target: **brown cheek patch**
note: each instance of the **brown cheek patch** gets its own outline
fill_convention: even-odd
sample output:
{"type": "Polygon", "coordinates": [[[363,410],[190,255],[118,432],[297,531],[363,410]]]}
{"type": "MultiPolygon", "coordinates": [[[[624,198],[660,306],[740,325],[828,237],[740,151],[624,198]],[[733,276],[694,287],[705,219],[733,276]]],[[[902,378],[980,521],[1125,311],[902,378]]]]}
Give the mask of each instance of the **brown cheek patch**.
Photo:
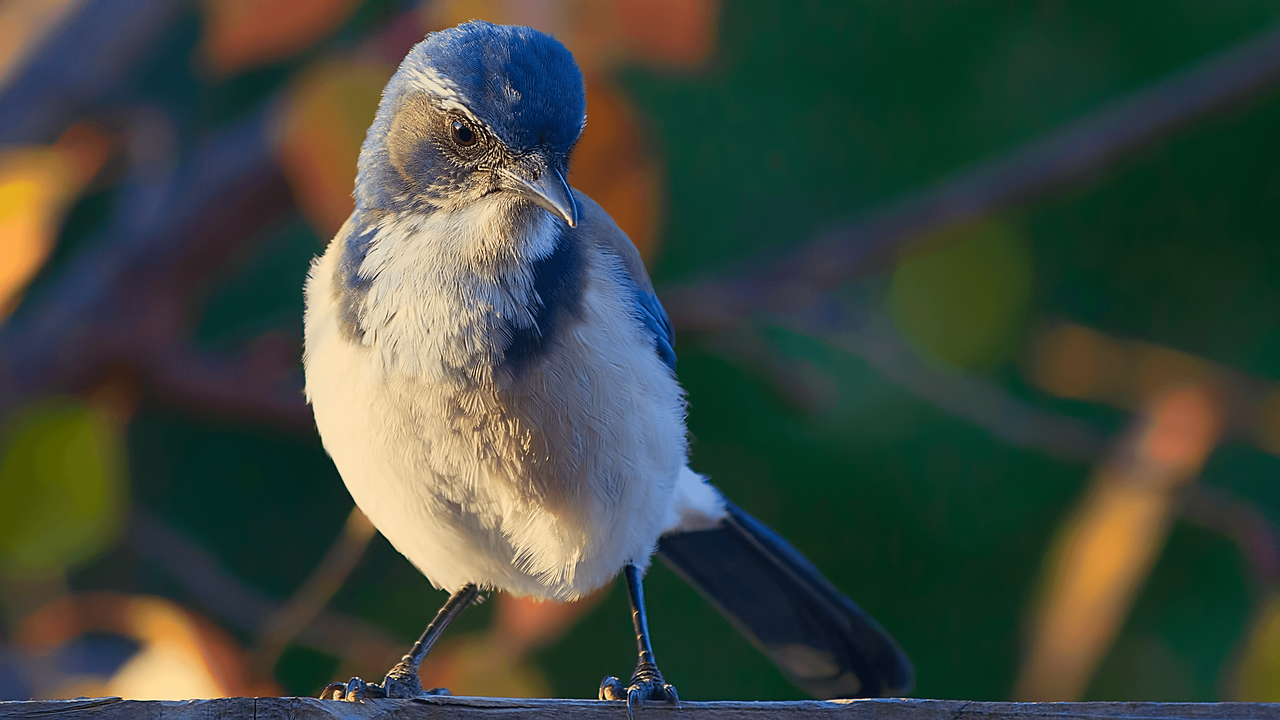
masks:
{"type": "Polygon", "coordinates": [[[420,95],[408,97],[402,100],[394,115],[387,139],[387,149],[390,162],[404,180],[414,186],[418,186],[416,167],[422,160],[421,153],[423,146],[431,141],[431,129],[438,120],[437,112],[426,98],[420,95]]]}

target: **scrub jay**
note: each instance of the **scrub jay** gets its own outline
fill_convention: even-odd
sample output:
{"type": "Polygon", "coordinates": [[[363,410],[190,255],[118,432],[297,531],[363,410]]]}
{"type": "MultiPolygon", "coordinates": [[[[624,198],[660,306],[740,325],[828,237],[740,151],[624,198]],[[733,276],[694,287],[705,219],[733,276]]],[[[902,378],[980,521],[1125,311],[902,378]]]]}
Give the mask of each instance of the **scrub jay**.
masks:
{"type": "Polygon", "coordinates": [[[421,697],[418,666],[448,624],[486,589],[557,601],[573,600],[600,588],[621,572],[627,583],[639,649],[639,663],[629,682],[605,677],[598,697],[637,705],[649,700],[678,701],[654,662],[640,581],[655,550],[803,689],[818,697],[871,696],[908,691],[914,682],[910,662],[888,634],[782,538],[738,508],[687,466],[684,394],[676,379],[673,331],[634,246],[601,207],[566,183],[570,154],[586,122],[583,79],[573,57],[557,40],[531,29],[474,21],[427,37],[410,52],[386,87],[359,157],[354,212],[312,268],[305,289],[305,385],[321,437],[355,501],[377,527],[435,586],[453,593],[410,652],[378,685],[355,678],[326,688],[323,698],[421,697]]]}

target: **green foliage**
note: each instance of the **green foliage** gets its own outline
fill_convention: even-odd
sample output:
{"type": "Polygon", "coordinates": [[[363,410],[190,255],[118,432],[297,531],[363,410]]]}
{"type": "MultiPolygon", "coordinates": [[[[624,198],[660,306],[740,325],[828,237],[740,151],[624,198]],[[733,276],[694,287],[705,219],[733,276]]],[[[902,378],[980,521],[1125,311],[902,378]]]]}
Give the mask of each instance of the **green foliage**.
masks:
{"type": "Polygon", "coordinates": [[[88,559],[110,544],[119,531],[127,498],[122,437],[106,418],[81,402],[63,397],[29,406],[12,416],[5,431],[0,465],[0,496],[5,500],[5,521],[0,523],[0,574],[21,578],[62,572],[65,568],[88,559]]]}
{"type": "MultiPolygon", "coordinates": [[[[1017,146],[1262,31],[1280,18],[1280,4],[1191,2],[725,4],[718,58],[705,73],[687,77],[635,72],[626,79],[668,158],[671,201],[667,237],[655,273],[659,285],[729,272],[745,257],[803,242],[826,227],[1017,146]]],[[[733,358],[714,359],[686,333],[678,344],[680,378],[689,391],[693,463],[737,502],[775,527],[895,633],[918,665],[918,696],[1007,699],[1021,649],[1024,617],[1052,533],[1090,471],[1009,446],[898,389],[857,357],[778,342],[787,353],[801,356],[837,388],[824,414],[802,417],[769,389],[772,381],[733,358]]],[[[977,224],[948,247],[910,256],[894,275],[887,299],[898,325],[923,349],[970,371],[985,372],[1017,352],[1026,319],[1067,318],[1113,333],[1163,342],[1274,377],[1280,376],[1280,337],[1274,318],[1280,257],[1275,235],[1280,197],[1275,164],[1280,103],[1273,94],[1172,137],[1089,182],[1018,209],[1017,221],[977,224]]],[[[1154,697],[1213,697],[1244,626],[1245,571],[1239,564],[1218,563],[1219,575],[1166,573],[1166,568],[1197,567],[1206,550],[1222,551],[1220,537],[1175,533],[1138,615],[1123,629],[1106,678],[1088,697],[1126,698],[1126,687],[1154,697]],[[1190,689],[1178,694],[1151,680],[1139,660],[1149,655],[1190,689]]],[[[652,614],[673,602],[680,620],[653,621],[658,654],[687,664],[680,689],[690,697],[794,698],[773,672],[690,598],[664,594],[663,574],[655,570],[652,614]]],[[[1205,468],[1208,483],[1238,486],[1265,507],[1280,507],[1276,458],[1249,449],[1249,463],[1205,468]]],[[[1054,400],[1030,389],[1008,363],[986,378],[1034,404],[1115,428],[1124,418],[1104,407],[1054,400]]],[[[569,657],[589,636],[574,632],[559,651],[569,657]]]]}
{"type": "MultiPolygon", "coordinates": [[[[1064,3],[924,2],[724,3],[716,57],[699,73],[627,72],[624,83],[667,163],[667,226],[654,274],[658,284],[731,272],[737,261],[804,242],[822,229],[1025,142],[1258,32],[1280,19],[1274,0],[1096,1],[1064,3]]],[[[918,696],[1005,699],[1018,665],[1023,617],[1052,533],[1088,476],[1089,468],[1009,445],[901,390],[861,359],[809,339],[773,332],[767,340],[826,379],[832,395],[820,412],[798,412],[752,367],[681,334],[679,371],[689,393],[693,464],[742,506],[784,534],[900,639],[918,666],[918,696]]],[[[1120,426],[1124,416],[1105,408],[1052,400],[1026,387],[1010,364],[1026,319],[1061,317],[1112,333],[1167,344],[1267,377],[1280,377],[1280,247],[1279,98],[1273,93],[1180,133],[1079,187],[1018,209],[1018,220],[978,223],[931,252],[909,256],[888,281],[888,304],[899,327],[927,352],[987,379],[1041,406],[1120,426]]],[[[175,416],[145,405],[129,428],[134,493],[251,584],[282,598],[303,582],[341,526],[351,501],[317,439],[175,416]]],[[[1220,537],[1179,527],[1089,695],[1095,699],[1205,699],[1228,694],[1237,648],[1248,647],[1245,698],[1272,699],[1280,634],[1273,606],[1251,627],[1245,567],[1220,537]]],[[[116,533],[123,505],[122,453],[116,432],[84,405],[64,400],[26,410],[6,429],[0,466],[0,568],[6,573],[55,571],[91,556],[116,533]]],[[[659,565],[647,583],[655,647],[668,677],[687,699],[783,699],[800,695],[695,594],[659,565]]],[[[301,328],[301,285],[310,258],[323,244],[295,218],[285,218],[232,278],[217,278],[202,316],[190,319],[197,347],[233,348],[269,327],[301,328]]],[[[137,96],[173,112],[185,137],[237,114],[287,78],[274,68],[217,87],[195,86],[189,61],[197,30],[194,20],[176,29],[137,83],[137,96]]],[[[556,694],[591,697],[602,674],[626,674],[635,660],[625,596],[615,589],[558,643],[537,656],[556,694]]],[[[380,540],[333,604],[412,641],[443,597],[380,540]]],[[[1280,522],[1280,461],[1251,448],[1228,445],[1205,467],[1204,482],[1229,488],[1280,522]]],[[[338,661],[292,649],[277,668],[288,692],[314,694],[338,661]]],[[[94,577],[128,583],[137,560],[110,553],[95,562],[94,577]]],[[[77,238],[108,214],[90,197],[71,216],[77,238]]],[[[483,624],[491,612],[483,606],[464,615],[458,634],[483,624]]]]}

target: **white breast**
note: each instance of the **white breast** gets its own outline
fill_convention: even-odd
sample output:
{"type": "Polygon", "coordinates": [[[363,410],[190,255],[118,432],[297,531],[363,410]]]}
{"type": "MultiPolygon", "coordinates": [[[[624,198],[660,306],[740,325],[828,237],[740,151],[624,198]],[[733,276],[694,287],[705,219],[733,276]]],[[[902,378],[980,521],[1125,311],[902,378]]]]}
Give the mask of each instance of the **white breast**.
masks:
{"type": "MultiPolygon", "coordinates": [[[[462,288],[440,281],[462,244],[414,242],[419,233],[440,231],[420,224],[413,232],[391,228],[387,236],[405,247],[375,246],[366,262],[379,262],[378,252],[396,260],[380,268],[370,294],[371,310],[387,322],[358,345],[341,332],[331,282],[341,248],[333,246],[315,263],[307,286],[306,351],[307,392],[324,443],[357,503],[386,537],[437,586],[453,590],[469,582],[539,598],[572,599],[602,586],[627,562],[645,565],[661,533],[679,524],[696,524],[719,514],[718,495],[687,468],[682,392],[631,315],[629,292],[616,281],[616,259],[594,248],[585,249],[586,272],[581,321],[558,332],[552,347],[515,381],[491,370],[485,317],[532,318],[528,281],[462,288]],[[458,373],[459,364],[475,372],[458,373]]],[[[526,251],[546,252],[533,237],[526,251]]]]}

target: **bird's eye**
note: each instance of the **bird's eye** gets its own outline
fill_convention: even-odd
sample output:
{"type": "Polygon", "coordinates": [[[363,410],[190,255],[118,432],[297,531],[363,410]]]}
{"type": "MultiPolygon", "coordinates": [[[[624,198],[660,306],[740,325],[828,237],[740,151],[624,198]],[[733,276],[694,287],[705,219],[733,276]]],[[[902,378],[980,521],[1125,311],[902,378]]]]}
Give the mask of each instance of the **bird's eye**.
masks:
{"type": "Polygon", "coordinates": [[[479,139],[477,133],[473,130],[471,126],[460,120],[453,120],[451,125],[453,138],[458,145],[464,147],[469,147],[475,145],[479,139]]]}

